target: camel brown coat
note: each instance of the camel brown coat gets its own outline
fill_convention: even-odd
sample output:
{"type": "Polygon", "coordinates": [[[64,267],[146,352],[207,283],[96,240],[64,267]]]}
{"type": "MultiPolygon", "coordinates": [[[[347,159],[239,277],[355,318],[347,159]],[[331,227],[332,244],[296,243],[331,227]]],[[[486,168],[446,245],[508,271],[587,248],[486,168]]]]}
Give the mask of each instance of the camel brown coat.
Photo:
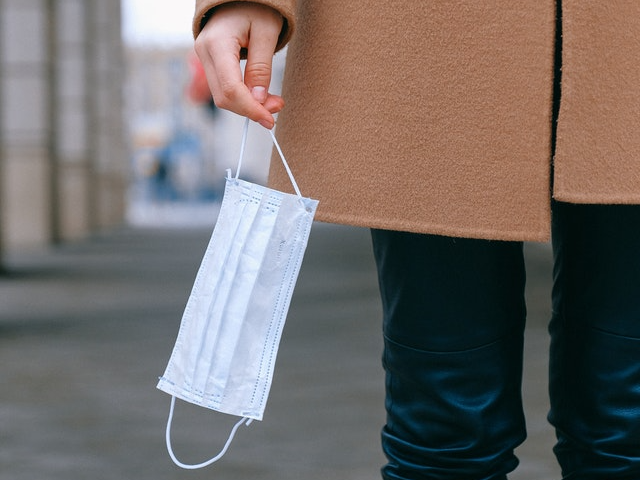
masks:
{"type": "MultiPolygon", "coordinates": [[[[566,202],[640,204],[640,2],[633,0],[616,1],[562,0],[562,84],[555,159],[552,163],[552,109],[556,19],[555,0],[473,2],[408,0],[371,3],[329,0],[257,0],[278,9],[286,20],[279,47],[289,43],[283,93],[286,104],[278,119],[277,133],[303,194],[319,199],[318,220],[379,228],[489,239],[546,241],[550,235],[551,196],[566,202]]],[[[197,0],[193,34],[198,34],[204,16],[224,0],[197,0]]],[[[276,188],[291,190],[279,162],[271,164],[270,183],[276,188]]]]}

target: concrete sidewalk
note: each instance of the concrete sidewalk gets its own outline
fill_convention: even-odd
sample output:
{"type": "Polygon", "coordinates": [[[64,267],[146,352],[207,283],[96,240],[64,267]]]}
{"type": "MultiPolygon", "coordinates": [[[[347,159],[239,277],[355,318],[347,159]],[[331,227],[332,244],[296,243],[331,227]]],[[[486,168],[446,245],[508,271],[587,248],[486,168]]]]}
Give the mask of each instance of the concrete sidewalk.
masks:
{"type": "MultiPolygon", "coordinates": [[[[47,252],[16,255],[9,260],[10,273],[0,277],[0,480],[117,480],[222,479],[301,480],[365,480],[379,478],[379,467],[385,462],[379,448],[379,432],[384,421],[380,307],[368,230],[318,224],[314,227],[284,333],[273,386],[263,421],[241,429],[225,459],[211,468],[187,472],[174,466],[166,453],[163,436],[170,397],[154,388],[158,377],[164,370],[175,340],[182,312],[210,232],[202,230],[125,229],[47,252]]],[[[546,324],[549,314],[550,251],[547,245],[527,245],[529,314],[524,389],[530,437],[519,451],[522,464],[510,479],[533,480],[560,478],[551,453],[553,433],[545,420],[548,404],[546,394],[547,337],[546,324]]],[[[173,437],[176,454],[185,462],[201,462],[222,446],[233,419],[179,402],[174,421],[173,437]]]]}

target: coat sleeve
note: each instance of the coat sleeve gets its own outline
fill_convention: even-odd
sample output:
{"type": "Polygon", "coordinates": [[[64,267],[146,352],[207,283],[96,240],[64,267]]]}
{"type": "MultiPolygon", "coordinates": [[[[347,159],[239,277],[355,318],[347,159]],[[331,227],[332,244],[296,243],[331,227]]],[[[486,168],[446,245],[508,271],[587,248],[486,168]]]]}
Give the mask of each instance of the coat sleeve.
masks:
{"type": "MultiPolygon", "coordinates": [[[[259,3],[276,9],[282,16],[284,20],[282,31],[279,38],[276,51],[281,49],[287,44],[290,39],[295,27],[295,13],[297,0],[238,0],[241,1],[249,1],[255,3],[259,3]]],[[[225,3],[228,3],[232,0],[196,0],[195,12],[192,25],[194,38],[198,36],[204,25],[212,13],[215,7],[225,3]]]]}

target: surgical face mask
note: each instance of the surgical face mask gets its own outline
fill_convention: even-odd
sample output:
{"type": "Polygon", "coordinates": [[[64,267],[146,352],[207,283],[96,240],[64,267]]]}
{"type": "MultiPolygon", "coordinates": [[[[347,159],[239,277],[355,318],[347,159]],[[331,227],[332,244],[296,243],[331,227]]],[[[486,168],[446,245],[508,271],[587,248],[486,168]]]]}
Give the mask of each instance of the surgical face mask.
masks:
{"type": "Polygon", "coordinates": [[[173,461],[183,468],[195,469],[210,465],[224,455],[238,427],[262,419],[272,380],[279,343],[318,202],[302,196],[272,131],[271,135],[295,189],[296,195],[284,193],[238,179],[248,128],[248,121],[244,130],[238,170],[233,178],[228,170],[224,195],[218,219],[185,308],[174,348],[164,374],[159,380],[158,388],[172,396],[166,435],[167,448],[173,461]],[[170,432],[176,398],[220,412],[240,417],[221,452],[210,460],[196,465],[187,465],[177,460],[172,450],[170,432]]]}

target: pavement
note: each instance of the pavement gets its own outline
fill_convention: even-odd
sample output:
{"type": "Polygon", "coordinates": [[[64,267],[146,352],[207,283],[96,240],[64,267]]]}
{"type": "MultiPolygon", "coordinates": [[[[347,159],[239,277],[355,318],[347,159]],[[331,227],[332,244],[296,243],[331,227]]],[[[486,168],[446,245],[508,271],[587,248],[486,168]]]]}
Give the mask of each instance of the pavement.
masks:
{"type": "MultiPolygon", "coordinates": [[[[209,228],[122,227],[81,242],[66,244],[46,251],[14,253],[6,259],[7,272],[0,275],[0,480],[172,480],[176,479],[347,480],[377,479],[384,460],[378,443],[384,419],[381,350],[381,311],[368,230],[315,224],[286,324],[264,421],[240,429],[227,455],[218,464],[199,471],[184,471],[173,465],[165,450],[164,435],[170,397],[155,388],[158,376],[163,373],[175,340],[184,305],[210,234],[209,228]]],[[[529,438],[518,451],[521,464],[510,480],[534,480],[560,478],[551,450],[554,434],[545,419],[548,408],[546,390],[551,253],[548,244],[527,244],[529,318],[526,337],[524,393],[529,438]]],[[[200,462],[215,453],[223,444],[234,418],[179,402],[174,420],[173,437],[175,452],[185,462],[200,462]]]]}

